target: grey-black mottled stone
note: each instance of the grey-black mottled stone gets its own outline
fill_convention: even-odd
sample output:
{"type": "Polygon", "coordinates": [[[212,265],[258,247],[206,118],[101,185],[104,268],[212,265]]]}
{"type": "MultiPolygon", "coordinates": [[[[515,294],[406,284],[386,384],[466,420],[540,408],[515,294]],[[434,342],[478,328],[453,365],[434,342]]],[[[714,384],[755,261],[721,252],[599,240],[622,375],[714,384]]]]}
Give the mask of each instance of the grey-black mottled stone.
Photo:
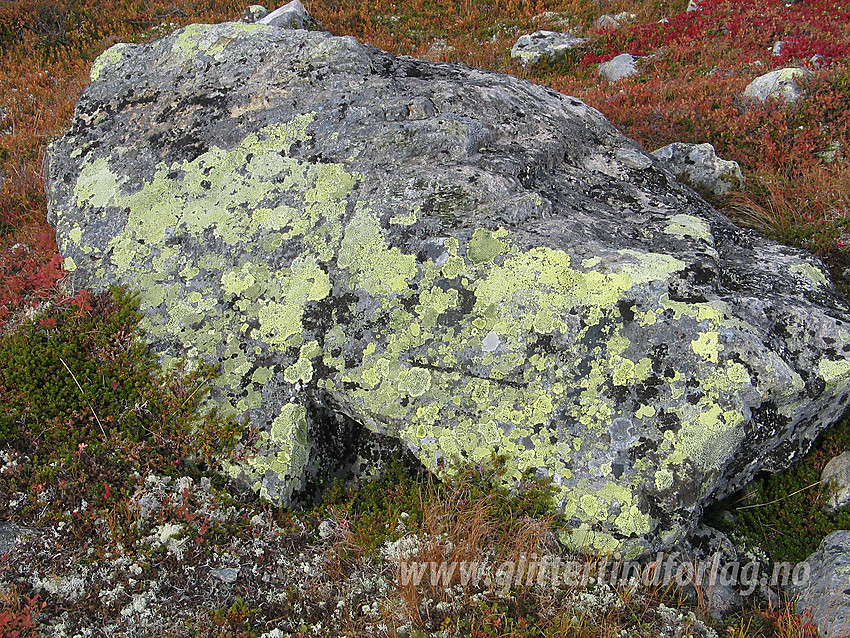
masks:
{"type": "Polygon", "coordinates": [[[619,28],[631,22],[636,18],[636,14],[626,11],[615,14],[604,14],[595,20],[595,27],[603,29],[614,29],[619,28]]]}
{"type": "Polygon", "coordinates": [[[11,553],[19,540],[27,534],[30,530],[19,526],[13,523],[5,522],[0,522],[0,556],[11,553]]]}
{"type": "Polygon", "coordinates": [[[796,607],[799,614],[809,613],[811,620],[818,628],[820,635],[826,638],[846,638],[850,633],[850,531],[840,530],[830,534],[824,539],[816,552],[807,558],[803,566],[808,566],[808,571],[797,566],[798,578],[803,581],[791,586],[791,594],[796,597],[796,607]]]}
{"type": "Polygon", "coordinates": [[[140,291],[145,337],[166,363],[183,356],[221,365],[212,398],[223,410],[255,426],[260,438],[244,442],[245,461],[227,470],[273,501],[285,504],[345,459],[356,465],[370,456],[361,445],[399,444],[430,468],[450,458],[481,463],[494,452],[508,456],[506,481],[516,485],[525,469],[554,480],[560,506],[572,526],[561,539],[585,551],[618,551],[628,557],[675,545],[694,527],[705,504],[747,483],[757,471],[783,469],[846,410],[850,372],[850,314],[816,259],[733,226],[592,108],[572,98],[519,79],[464,67],[399,57],[331,34],[231,23],[188,27],[154,43],[113,47],[98,59],[66,135],[50,146],[45,164],[49,210],[62,254],[78,285],[99,288],[115,283],[140,291]]]}
{"type": "Polygon", "coordinates": [[[257,22],[268,15],[269,13],[267,9],[261,5],[248,5],[243,12],[240,18],[240,22],[252,24],[257,22]]]}

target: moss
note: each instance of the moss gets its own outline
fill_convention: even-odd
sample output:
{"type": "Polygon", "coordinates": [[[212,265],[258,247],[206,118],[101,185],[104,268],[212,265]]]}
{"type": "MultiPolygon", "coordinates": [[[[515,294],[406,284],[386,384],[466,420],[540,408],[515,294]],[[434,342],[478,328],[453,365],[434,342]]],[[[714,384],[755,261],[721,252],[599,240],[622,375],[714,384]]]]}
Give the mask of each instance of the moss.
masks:
{"type": "Polygon", "coordinates": [[[742,534],[751,544],[763,547],[773,561],[801,562],[816,550],[823,539],[832,531],[850,529],[850,507],[842,508],[836,515],[828,515],[824,509],[830,494],[830,488],[819,483],[820,474],[829,460],[850,448],[850,419],[846,418],[824,432],[805,459],[785,470],[771,475],[764,474],[742,491],[715,506],[707,515],[707,520],[718,528],[742,534]],[[722,514],[725,509],[734,515],[735,522],[730,525],[728,517],[722,514]]]}
{"type": "MultiPolygon", "coordinates": [[[[179,365],[169,374],[160,369],[156,355],[133,336],[140,318],[136,298],[114,288],[112,294],[104,293],[79,302],[75,309],[55,305],[22,326],[17,332],[0,335],[0,404],[0,442],[34,461],[12,478],[24,492],[59,488],[56,508],[43,511],[42,516],[59,516],[84,502],[114,505],[129,497],[137,487],[133,472],[169,474],[179,471],[191,473],[195,461],[212,467],[233,448],[238,429],[235,423],[201,408],[215,370],[205,365],[191,370],[179,365]]],[[[71,524],[86,534],[93,517],[79,516],[71,524]]]]}

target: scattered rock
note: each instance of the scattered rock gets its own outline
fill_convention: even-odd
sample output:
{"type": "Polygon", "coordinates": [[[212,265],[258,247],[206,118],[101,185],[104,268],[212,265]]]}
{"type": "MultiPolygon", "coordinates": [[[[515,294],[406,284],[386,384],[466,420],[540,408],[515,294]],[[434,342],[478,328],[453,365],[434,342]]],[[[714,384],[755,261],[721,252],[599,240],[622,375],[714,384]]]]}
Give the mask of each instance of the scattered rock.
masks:
{"type": "Polygon", "coordinates": [[[686,11],[693,11],[701,9],[701,7],[698,1],[699,0],[689,0],[688,7],[687,5],[686,11]]]}
{"type": "MultiPolygon", "coordinates": [[[[0,522],[0,556],[10,553],[21,538],[30,531],[13,523],[4,522],[0,522]]],[[[0,185],[2,185],[1,180],[0,185]]]]}
{"type": "Polygon", "coordinates": [[[730,578],[723,578],[727,566],[741,562],[742,554],[726,534],[705,524],[700,524],[682,545],[679,561],[674,559],[671,569],[674,573],[678,572],[682,565],[698,565],[702,573],[699,582],[702,591],[698,593],[692,583],[687,591],[695,598],[702,596],[713,617],[720,618],[743,606],[745,599],[742,590],[750,596],[754,592],[749,583],[743,583],[730,578]]]}
{"type": "Polygon", "coordinates": [[[832,163],[844,159],[844,148],[842,142],[837,139],[833,139],[825,149],[817,153],[818,157],[827,163],[832,163]]]}
{"type": "Polygon", "coordinates": [[[292,0],[289,3],[281,7],[259,19],[256,23],[288,29],[311,29],[317,26],[316,21],[311,17],[302,3],[298,0],[292,0]]]}
{"type": "Polygon", "coordinates": [[[844,506],[850,504],[850,451],[846,451],[840,455],[830,460],[823,469],[820,479],[824,484],[832,487],[835,491],[830,498],[827,504],[827,510],[834,513],[844,506]]]}
{"type": "Polygon", "coordinates": [[[143,334],[165,362],[183,356],[220,365],[210,397],[222,411],[256,427],[258,439],[227,472],[278,504],[335,476],[349,476],[390,449],[405,449],[429,469],[452,459],[478,463],[496,450],[507,457],[506,481],[518,481],[525,470],[553,478],[561,508],[573,527],[561,540],[584,551],[620,551],[627,557],[674,546],[692,529],[706,504],[746,484],[758,470],[778,471],[804,453],[820,431],[843,415],[850,386],[850,309],[829,283],[825,268],[811,256],[737,228],[583,102],[514,77],[398,56],[327,33],[232,23],[188,26],[157,42],[114,46],[97,59],[67,135],[50,145],[45,164],[49,209],[65,264],[82,287],[122,284],[139,291],[143,334]]]}
{"type": "Polygon", "coordinates": [[[533,65],[543,60],[556,61],[564,58],[569,51],[583,46],[590,41],[586,38],[582,38],[566,33],[541,30],[531,34],[521,35],[511,50],[511,57],[518,60],[522,66],[533,65]]]}
{"type": "Polygon", "coordinates": [[[635,14],[625,11],[614,15],[610,14],[604,14],[595,21],[595,27],[602,29],[615,29],[630,23],[637,16],[635,14]]]}
{"type": "Polygon", "coordinates": [[[627,53],[623,53],[606,62],[599,65],[598,70],[599,74],[605,78],[608,82],[614,82],[638,73],[635,63],[637,58],[627,53]]]}
{"type": "Polygon", "coordinates": [[[269,13],[267,9],[260,5],[249,5],[244,11],[240,18],[240,22],[251,24],[256,23],[266,17],[269,13]]]}
{"type": "Polygon", "coordinates": [[[850,555],[850,531],[842,530],[831,533],[823,540],[817,551],[804,562],[808,567],[807,577],[802,582],[794,584],[790,589],[793,595],[797,597],[796,606],[798,613],[803,614],[810,613],[812,622],[817,625],[820,635],[824,638],[846,638],[850,632],[850,555]]]}
{"type": "Polygon", "coordinates": [[[805,69],[792,67],[775,70],[755,78],[744,90],[743,97],[747,100],[763,102],[771,98],[783,100],[788,103],[796,102],[802,95],[802,88],[799,81],[812,76],[811,72],[805,69]]]}
{"type": "Polygon", "coordinates": [[[786,43],[785,41],[776,41],[771,49],[771,53],[773,57],[780,57],[782,54],[782,50],[786,43]]]}
{"type": "Polygon", "coordinates": [[[531,18],[536,22],[543,23],[562,29],[568,29],[572,22],[572,15],[568,12],[560,12],[546,11],[531,18]]]}
{"type": "Polygon", "coordinates": [[[213,568],[210,573],[214,577],[226,584],[232,584],[236,582],[240,569],[238,568],[213,568]]]}
{"type": "Polygon", "coordinates": [[[695,187],[705,189],[715,195],[720,196],[727,194],[730,190],[742,188],[744,180],[740,167],[737,162],[722,159],[717,157],[714,147],[709,143],[697,144],[682,143],[678,142],[667,145],[652,152],[677,178],[695,187]]]}

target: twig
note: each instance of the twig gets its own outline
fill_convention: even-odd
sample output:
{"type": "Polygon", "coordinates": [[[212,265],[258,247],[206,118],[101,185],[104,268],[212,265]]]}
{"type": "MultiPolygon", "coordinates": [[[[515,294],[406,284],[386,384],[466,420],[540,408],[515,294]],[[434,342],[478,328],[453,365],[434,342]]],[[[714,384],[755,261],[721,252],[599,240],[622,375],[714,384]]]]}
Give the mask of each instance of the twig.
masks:
{"type": "Polygon", "coordinates": [[[739,507],[736,507],[736,510],[741,510],[762,507],[772,505],[781,502],[806,490],[819,485],[825,481],[820,480],[783,497],[769,502],[743,506],[739,507]]]}
{"type": "Polygon", "coordinates": [[[203,387],[208,384],[214,373],[215,372],[210,372],[206,377],[199,382],[193,390],[182,402],[178,407],[174,409],[164,423],[164,427],[166,427],[176,415],[181,408],[203,387]]]}
{"type": "Polygon", "coordinates": [[[76,384],[88,406],[95,418],[100,428],[105,440],[106,440],[106,434],[101,422],[99,418],[91,404],[85,397],[85,393],[79,382],[69,367],[64,360],[60,356],[60,361],[69,373],[76,384]]]}

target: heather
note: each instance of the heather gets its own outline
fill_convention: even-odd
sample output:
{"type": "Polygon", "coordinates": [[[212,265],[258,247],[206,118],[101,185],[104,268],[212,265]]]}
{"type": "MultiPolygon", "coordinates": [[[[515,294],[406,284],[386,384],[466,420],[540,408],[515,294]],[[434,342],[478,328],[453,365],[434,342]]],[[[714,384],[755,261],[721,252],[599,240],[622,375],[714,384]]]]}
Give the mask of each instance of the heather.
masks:
{"type": "MultiPolygon", "coordinates": [[[[244,5],[231,1],[11,2],[0,7],[0,449],[1,519],[56,534],[58,564],[114,562],[117,581],[83,596],[70,614],[91,623],[117,613],[140,573],[164,581],[178,573],[162,594],[181,601],[181,592],[213,584],[214,604],[196,603],[172,628],[177,635],[259,635],[280,623],[294,635],[314,633],[317,622],[331,635],[357,635],[363,616],[376,616],[389,632],[446,631],[448,635],[613,635],[624,627],[650,636],[660,623],[657,602],[712,618],[705,604],[664,591],[634,600],[627,591],[612,594],[619,602],[597,617],[578,614],[561,599],[524,589],[507,598],[467,591],[448,601],[433,592],[399,585],[375,610],[363,594],[345,597],[344,613],[334,615],[334,584],[381,576],[394,584],[396,576],[380,556],[380,546],[409,532],[447,538],[470,556],[493,546],[501,557],[541,551],[557,519],[544,514],[548,486],[530,484],[526,493],[506,494],[494,480],[500,465],[469,468],[456,480],[414,482],[395,465],[380,483],[333,487],[321,503],[305,503],[299,512],[282,512],[247,497],[215,471],[215,453],[239,436],[233,423],[204,410],[212,368],[161,370],[138,341],[133,297],[121,291],[96,295],[78,288],[62,268],[46,215],[41,167],[45,146],[64,130],[96,56],[113,43],[149,40],[187,23],[237,19],[244,5]],[[264,577],[294,564],[321,564],[324,571],[304,588],[293,579],[273,600],[259,597],[264,577]],[[251,579],[229,590],[208,569],[224,554],[255,563],[251,579]],[[185,559],[178,566],[169,537],[158,542],[173,525],[185,559]],[[139,504],[147,493],[159,495],[159,509],[147,511],[139,504]],[[121,586],[127,593],[101,597],[121,586]]],[[[845,159],[850,90],[850,4],[822,2],[763,2],[702,0],[700,10],[687,12],[684,3],[470,2],[339,2],[324,0],[307,6],[324,28],[400,53],[465,64],[524,77],[587,101],[648,150],[676,141],[713,144],[721,157],[739,162],[747,179],[743,190],[712,203],[731,218],[782,242],[806,248],[825,261],[842,291],[850,289],[847,223],[850,176],[845,159]],[[564,61],[523,68],[509,58],[517,36],[541,28],[578,30],[593,42],[564,61]],[[740,93],[753,78],[772,69],[797,65],[813,70],[803,101],[793,104],[744,104],[740,93]],[[595,65],[625,51],[639,56],[640,74],[613,84],[598,79],[595,65]],[[634,12],[632,23],[613,30],[594,27],[599,14],[634,12]],[[784,41],[779,55],[772,54],[775,42],[784,41]]],[[[847,449],[847,425],[829,431],[806,462],[779,476],[767,477],[724,505],[738,514],[735,531],[762,545],[774,560],[802,559],[828,531],[846,526],[847,514],[831,519],[819,511],[825,495],[816,478],[829,457],[847,449]]],[[[36,636],[39,613],[67,613],[56,598],[30,591],[25,568],[0,563],[8,587],[3,590],[0,633],[36,636]]],[[[716,628],[723,636],[806,635],[806,627],[783,607],[768,605],[739,614],[716,628]]],[[[441,557],[442,546],[435,542],[422,550],[425,557],[441,557]]]]}

